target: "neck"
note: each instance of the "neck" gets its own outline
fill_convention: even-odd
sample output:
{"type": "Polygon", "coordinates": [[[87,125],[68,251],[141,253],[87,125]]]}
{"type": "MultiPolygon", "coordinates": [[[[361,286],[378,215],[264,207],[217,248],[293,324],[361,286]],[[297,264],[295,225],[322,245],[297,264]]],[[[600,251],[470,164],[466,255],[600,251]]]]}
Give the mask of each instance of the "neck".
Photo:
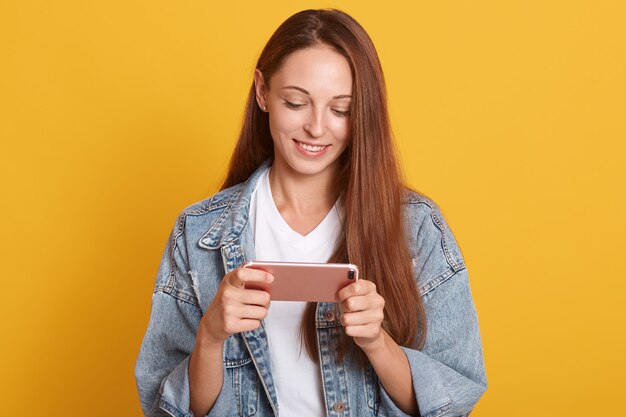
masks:
{"type": "Polygon", "coordinates": [[[336,189],[336,170],[330,169],[326,170],[315,175],[310,175],[298,173],[280,163],[281,162],[275,161],[270,171],[269,176],[270,186],[272,190],[272,196],[278,209],[282,213],[286,211],[302,215],[309,215],[317,213],[327,213],[334,205],[340,193],[336,189]]]}

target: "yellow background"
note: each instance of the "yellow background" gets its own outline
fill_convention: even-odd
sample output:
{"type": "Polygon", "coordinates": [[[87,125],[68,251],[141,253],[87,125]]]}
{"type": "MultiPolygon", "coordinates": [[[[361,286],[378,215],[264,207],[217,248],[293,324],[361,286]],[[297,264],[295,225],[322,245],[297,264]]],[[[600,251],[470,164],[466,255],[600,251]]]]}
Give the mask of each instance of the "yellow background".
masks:
{"type": "Polygon", "coordinates": [[[626,233],[626,82],[626,12],[622,1],[542,1],[298,2],[120,1],[55,1],[3,0],[0,5],[0,176],[2,183],[0,343],[0,410],[1,415],[140,416],[133,374],[135,359],[147,323],[155,272],[175,216],[186,206],[213,193],[219,185],[240,124],[244,101],[258,53],[272,32],[286,17],[303,8],[336,6],[347,11],[363,24],[376,43],[386,73],[393,125],[408,182],[438,202],[465,252],[482,332],[489,387],[474,416],[548,416],[620,414],[626,379],[624,240],[626,233]]]}

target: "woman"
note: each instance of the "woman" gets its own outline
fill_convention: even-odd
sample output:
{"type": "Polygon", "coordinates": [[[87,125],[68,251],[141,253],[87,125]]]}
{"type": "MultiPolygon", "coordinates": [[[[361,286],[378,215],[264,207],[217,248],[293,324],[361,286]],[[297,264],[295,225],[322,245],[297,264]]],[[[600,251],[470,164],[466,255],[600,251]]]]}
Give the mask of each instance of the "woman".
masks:
{"type": "Polygon", "coordinates": [[[478,326],[461,252],[434,202],[403,187],[393,152],[383,75],[374,46],[363,28],[353,18],[337,10],[308,10],[293,15],[279,27],[261,53],[246,106],[244,124],[221,192],[184,210],[179,218],[163,256],[156,281],[150,321],[137,362],[136,375],[142,407],[146,415],[199,416],[271,416],[319,416],[418,415],[431,417],[468,415],[486,388],[478,326]],[[362,279],[337,292],[337,303],[270,303],[268,293],[244,288],[245,282],[272,281],[270,273],[239,267],[246,260],[348,262],[358,265],[362,279]]]}

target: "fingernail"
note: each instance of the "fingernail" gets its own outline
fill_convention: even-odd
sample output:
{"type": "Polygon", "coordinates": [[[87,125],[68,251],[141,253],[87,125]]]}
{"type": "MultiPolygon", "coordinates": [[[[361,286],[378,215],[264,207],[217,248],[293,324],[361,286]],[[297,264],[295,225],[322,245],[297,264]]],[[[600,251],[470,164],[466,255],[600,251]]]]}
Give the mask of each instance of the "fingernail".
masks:
{"type": "Polygon", "coordinates": [[[266,279],[268,282],[272,282],[274,278],[273,275],[269,274],[266,275],[266,279]]]}

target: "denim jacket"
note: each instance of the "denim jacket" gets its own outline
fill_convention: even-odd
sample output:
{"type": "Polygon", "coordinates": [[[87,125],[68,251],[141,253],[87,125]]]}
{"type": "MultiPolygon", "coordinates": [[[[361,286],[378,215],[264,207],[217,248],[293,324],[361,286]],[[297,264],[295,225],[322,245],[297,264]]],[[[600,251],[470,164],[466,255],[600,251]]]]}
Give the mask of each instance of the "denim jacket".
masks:
{"type": "MultiPolygon", "coordinates": [[[[185,209],[177,219],[161,261],[153,293],[150,319],[136,363],[135,374],[142,409],[147,416],[193,417],[189,404],[188,362],[194,346],[197,327],[216,292],[223,276],[246,261],[254,259],[253,233],[248,220],[251,194],[261,173],[270,165],[266,162],[245,182],[222,191],[185,209]]],[[[411,368],[413,387],[421,417],[467,416],[486,389],[486,382],[477,317],[470,291],[467,272],[459,247],[436,205],[424,196],[407,190],[404,206],[405,219],[414,272],[427,315],[427,340],[421,351],[402,346],[411,368]]],[[[320,365],[326,412],[329,417],[406,416],[393,402],[378,380],[371,366],[362,367],[350,365],[350,361],[336,363],[333,346],[342,330],[334,303],[318,303],[316,324],[320,365]]],[[[208,417],[253,416],[263,417],[279,415],[275,384],[271,374],[267,336],[262,324],[257,330],[234,334],[225,341],[223,358],[224,384],[208,417]]]]}

